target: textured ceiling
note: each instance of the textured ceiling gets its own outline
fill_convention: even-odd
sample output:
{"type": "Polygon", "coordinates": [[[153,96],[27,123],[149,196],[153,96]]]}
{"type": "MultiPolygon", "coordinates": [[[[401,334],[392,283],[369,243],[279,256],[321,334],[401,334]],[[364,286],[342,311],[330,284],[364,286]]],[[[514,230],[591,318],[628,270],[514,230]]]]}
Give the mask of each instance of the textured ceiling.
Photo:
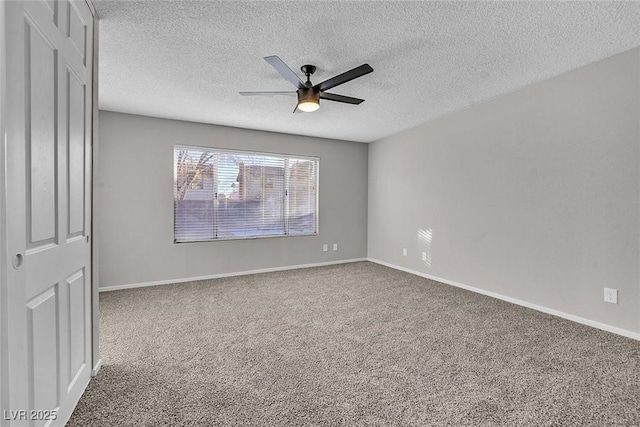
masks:
{"type": "Polygon", "coordinates": [[[277,2],[109,1],[93,0],[100,18],[100,109],[278,132],[369,142],[640,45],[640,2],[419,2],[283,1],[277,2]],[[367,62],[375,72],[330,90],[334,93],[367,99],[359,107],[322,100],[320,111],[291,114],[297,98],[286,96],[242,97],[237,91],[296,89],[261,58],[270,55],[278,55],[295,71],[308,62],[319,67],[311,80],[316,83],[367,62]]]}

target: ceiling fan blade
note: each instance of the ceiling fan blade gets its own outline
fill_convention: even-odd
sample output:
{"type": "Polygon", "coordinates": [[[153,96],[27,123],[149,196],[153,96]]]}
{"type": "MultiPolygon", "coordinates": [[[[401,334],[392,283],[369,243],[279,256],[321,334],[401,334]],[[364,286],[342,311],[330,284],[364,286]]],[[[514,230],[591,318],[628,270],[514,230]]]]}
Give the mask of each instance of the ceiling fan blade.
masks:
{"type": "Polygon", "coordinates": [[[322,92],[367,74],[373,72],[373,68],[368,64],[364,64],[360,66],[343,73],[320,83],[315,85],[313,89],[317,89],[322,92]]]}
{"type": "Polygon", "coordinates": [[[357,105],[365,101],[363,99],[356,98],[340,95],[324,92],[320,92],[319,96],[322,99],[334,101],[351,104],[357,105]]]}
{"type": "Polygon", "coordinates": [[[281,75],[295,86],[298,88],[303,88],[304,84],[300,78],[289,68],[285,62],[281,60],[278,56],[268,56],[263,58],[278,71],[280,75],[281,75]]]}
{"type": "Polygon", "coordinates": [[[251,92],[239,92],[239,94],[244,96],[265,95],[294,95],[298,92],[294,91],[255,91],[251,92]]]}

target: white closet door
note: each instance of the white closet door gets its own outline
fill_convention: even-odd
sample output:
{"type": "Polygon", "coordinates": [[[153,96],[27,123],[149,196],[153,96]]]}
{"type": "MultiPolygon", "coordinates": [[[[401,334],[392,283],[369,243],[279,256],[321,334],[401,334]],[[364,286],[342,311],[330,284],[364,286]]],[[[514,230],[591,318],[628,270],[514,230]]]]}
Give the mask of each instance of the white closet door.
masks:
{"type": "Polygon", "coordinates": [[[3,415],[2,425],[64,426],[89,381],[91,370],[91,255],[89,237],[91,226],[91,142],[93,17],[85,1],[40,0],[5,3],[5,25],[7,70],[6,113],[6,201],[7,257],[6,262],[7,320],[8,400],[9,406],[3,415]]]}

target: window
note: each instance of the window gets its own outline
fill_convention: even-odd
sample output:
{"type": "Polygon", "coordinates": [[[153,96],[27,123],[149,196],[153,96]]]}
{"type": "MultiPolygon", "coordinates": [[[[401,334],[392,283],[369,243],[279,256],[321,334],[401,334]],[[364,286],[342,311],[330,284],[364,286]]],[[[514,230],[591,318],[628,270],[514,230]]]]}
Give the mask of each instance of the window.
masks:
{"type": "Polygon", "coordinates": [[[317,181],[319,160],[315,158],[237,151],[198,147],[175,146],[174,151],[174,239],[175,243],[184,242],[282,236],[317,235],[317,181]]]}

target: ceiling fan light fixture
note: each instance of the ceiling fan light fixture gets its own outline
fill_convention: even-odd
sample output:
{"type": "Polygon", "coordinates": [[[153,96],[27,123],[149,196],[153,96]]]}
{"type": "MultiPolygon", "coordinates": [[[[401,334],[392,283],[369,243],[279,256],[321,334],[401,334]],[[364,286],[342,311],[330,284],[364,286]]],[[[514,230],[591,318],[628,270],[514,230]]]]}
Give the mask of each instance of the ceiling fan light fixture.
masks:
{"type": "Polygon", "coordinates": [[[299,109],[304,112],[311,112],[315,111],[319,109],[319,104],[318,100],[310,99],[308,99],[303,101],[298,104],[298,109],[299,109]]]}
{"type": "Polygon", "coordinates": [[[306,87],[308,88],[301,88],[297,91],[298,95],[298,109],[304,112],[311,112],[315,111],[319,109],[319,91],[317,91],[312,88],[306,87]]]}

